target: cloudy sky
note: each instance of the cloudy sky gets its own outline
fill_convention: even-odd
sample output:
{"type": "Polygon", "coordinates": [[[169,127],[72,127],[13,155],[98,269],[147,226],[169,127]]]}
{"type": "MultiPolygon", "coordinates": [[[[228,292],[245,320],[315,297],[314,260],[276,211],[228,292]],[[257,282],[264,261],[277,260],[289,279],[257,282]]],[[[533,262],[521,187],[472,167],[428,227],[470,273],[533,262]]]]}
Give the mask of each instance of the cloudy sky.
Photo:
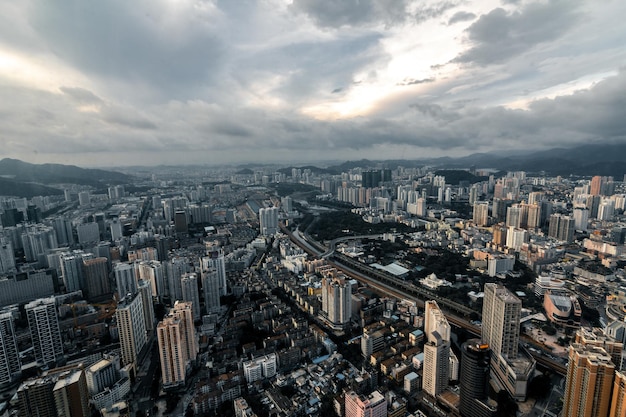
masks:
{"type": "Polygon", "coordinates": [[[163,163],[288,162],[352,159],[416,158],[445,155],[460,156],[480,151],[571,146],[588,142],[626,142],[626,1],[620,0],[209,0],[140,0],[74,1],[25,0],[0,2],[0,155],[37,163],[54,162],[90,166],[150,165],[163,163]]]}

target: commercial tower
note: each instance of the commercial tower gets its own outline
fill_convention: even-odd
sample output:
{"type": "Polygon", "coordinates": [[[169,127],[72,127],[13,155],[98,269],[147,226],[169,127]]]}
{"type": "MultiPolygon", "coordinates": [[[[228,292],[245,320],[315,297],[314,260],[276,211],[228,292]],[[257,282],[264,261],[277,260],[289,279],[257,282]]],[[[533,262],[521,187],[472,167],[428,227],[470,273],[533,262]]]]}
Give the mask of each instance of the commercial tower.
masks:
{"type": "Polygon", "coordinates": [[[460,403],[459,410],[462,416],[467,417],[491,417],[495,415],[497,404],[488,398],[488,388],[490,368],[490,351],[489,346],[478,339],[470,339],[463,344],[461,349],[462,353],[460,379],[460,403]]]}
{"type": "Polygon", "coordinates": [[[424,347],[424,355],[423,390],[434,397],[444,391],[448,384],[449,380],[450,346],[450,327],[445,317],[435,301],[427,301],[425,304],[424,328],[427,341],[424,347]]]}
{"type": "Polygon", "coordinates": [[[202,270],[202,287],[204,303],[206,312],[209,313],[219,311],[220,305],[220,296],[219,277],[215,269],[202,270]]]}
{"type": "Polygon", "coordinates": [[[63,357],[63,345],[57,316],[55,298],[51,297],[36,300],[25,305],[25,309],[29,326],[31,338],[37,363],[41,365],[48,365],[56,362],[63,357]]]}
{"type": "Polygon", "coordinates": [[[95,300],[100,299],[112,293],[112,290],[108,275],[108,259],[104,257],[99,257],[94,259],[89,259],[83,260],[83,265],[84,291],[88,300],[95,300]]]}
{"type": "Polygon", "coordinates": [[[118,296],[120,300],[127,296],[129,294],[133,294],[137,292],[137,282],[135,269],[134,265],[127,263],[116,263],[114,267],[114,272],[116,281],[118,296]]]}
{"type": "Polygon", "coordinates": [[[571,343],[569,350],[569,359],[566,377],[563,407],[563,416],[572,417],[607,416],[611,402],[611,394],[614,381],[615,366],[604,349],[594,346],[585,346],[578,343],[571,343]]]}
{"type": "Polygon", "coordinates": [[[327,277],[322,279],[322,312],[324,316],[332,326],[341,328],[349,323],[351,316],[351,285],[345,277],[327,277]]]}
{"type": "Polygon", "coordinates": [[[0,313],[0,385],[8,383],[12,381],[15,375],[19,374],[21,370],[21,365],[14,327],[14,320],[12,314],[7,312],[8,313],[0,313]]]}

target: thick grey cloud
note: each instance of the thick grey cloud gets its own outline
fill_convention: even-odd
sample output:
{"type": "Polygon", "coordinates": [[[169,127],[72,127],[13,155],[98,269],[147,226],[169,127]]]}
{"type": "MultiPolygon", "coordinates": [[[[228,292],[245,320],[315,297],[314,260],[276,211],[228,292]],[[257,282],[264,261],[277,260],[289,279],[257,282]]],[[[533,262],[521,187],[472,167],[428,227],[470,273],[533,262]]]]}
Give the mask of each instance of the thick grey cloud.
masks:
{"type": "Polygon", "coordinates": [[[552,0],[547,2],[539,2],[526,5],[522,10],[509,13],[505,9],[497,8],[482,16],[467,29],[467,34],[472,47],[455,58],[453,62],[464,63],[474,63],[480,65],[487,65],[505,62],[506,60],[521,54],[540,44],[557,39],[574,26],[580,17],[577,8],[579,1],[552,0]]]}

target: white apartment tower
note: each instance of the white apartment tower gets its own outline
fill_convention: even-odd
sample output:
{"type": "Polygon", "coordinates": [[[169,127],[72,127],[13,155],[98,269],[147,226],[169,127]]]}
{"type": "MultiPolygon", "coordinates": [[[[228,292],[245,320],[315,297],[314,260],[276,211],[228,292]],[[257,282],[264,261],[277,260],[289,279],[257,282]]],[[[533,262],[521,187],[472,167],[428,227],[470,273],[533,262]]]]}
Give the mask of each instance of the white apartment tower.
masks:
{"type": "Polygon", "coordinates": [[[322,279],[322,310],[329,322],[336,326],[343,326],[349,323],[352,313],[351,309],[352,305],[351,300],[351,285],[345,277],[337,277],[331,278],[327,277],[322,279]]]}
{"type": "Polygon", "coordinates": [[[223,249],[218,245],[213,242],[206,242],[206,256],[202,257],[201,261],[202,265],[201,266],[202,270],[207,270],[212,268],[216,270],[220,284],[220,295],[227,295],[227,280],[225,262],[223,249]]]}
{"type": "Polygon", "coordinates": [[[142,296],[138,293],[125,296],[118,304],[116,314],[119,334],[122,362],[124,366],[130,364],[135,365],[139,354],[147,341],[142,296]]]}
{"type": "Polygon", "coordinates": [[[273,235],[277,232],[278,228],[278,215],[279,209],[276,207],[271,207],[267,208],[260,208],[259,213],[260,233],[264,236],[269,236],[273,235]]]}
{"type": "Polygon", "coordinates": [[[36,360],[39,364],[44,365],[54,363],[63,357],[63,344],[61,336],[56,308],[55,297],[50,297],[36,300],[25,305],[25,309],[28,321],[33,346],[36,360]]]}
{"type": "Polygon", "coordinates": [[[424,357],[423,390],[434,397],[444,391],[448,384],[450,372],[449,370],[450,358],[450,325],[435,301],[427,301],[425,304],[424,328],[427,341],[424,347],[424,357]]]}
{"type": "Polygon", "coordinates": [[[12,314],[7,312],[8,313],[0,313],[0,385],[8,383],[12,381],[15,375],[21,371],[21,364],[14,327],[14,320],[12,314]]]}

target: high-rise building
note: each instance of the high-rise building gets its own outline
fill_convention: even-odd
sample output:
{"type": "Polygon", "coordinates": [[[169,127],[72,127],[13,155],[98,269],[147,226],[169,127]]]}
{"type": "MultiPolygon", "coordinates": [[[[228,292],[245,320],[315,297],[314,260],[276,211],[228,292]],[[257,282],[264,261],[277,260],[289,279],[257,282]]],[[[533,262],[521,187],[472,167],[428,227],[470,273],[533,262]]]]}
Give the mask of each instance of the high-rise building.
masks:
{"type": "Polygon", "coordinates": [[[31,338],[37,363],[43,365],[48,365],[56,362],[63,357],[63,342],[61,336],[56,308],[55,297],[39,299],[25,305],[25,309],[28,321],[31,338]]]}
{"type": "Polygon", "coordinates": [[[333,326],[342,327],[348,324],[351,318],[351,309],[352,305],[351,294],[351,285],[345,277],[335,277],[333,278],[327,277],[322,279],[322,311],[324,316],[333,326]]]}
{"type": "Polygon", "coordinates": [[[142,302],[143,311],[145,327],[147,332],[151,332],[154,328],[155,324],[155,317],[151,285],[149,281],[140,279],[138,282],[138,291],[141,296],[142,302]]]}
{"type": "Polygon", "coordinates": [[[83,191],[78,193],[79,202],[80,206],[86,206],[90,204],[91,202],[91,197],[89,192],[87,191],[83,191]]]}
{"type": "Polygon", "coordinates": [[[122,238],[123,236],[123,228],[122,224],[119,220],[119,219],[116,218],[111,221],[110,226],[111,239],[112,241],[116,241],[122,238]]]}
{"type": "Polygon", "coordinates": [[[571,242],[574,237],[574,230],[575,220],[570,216],[559,214],[554,214],[550,216],[548,236],[549,236],[562,241],[571,242]]]}
{"type": "Polygon", "coordinates": [[[264,236],[270,236],[275,234],[278,230],[278,207],[270,207],[268,208],[260,208],[259,213],[260,233],[264,236]]]}
{"type": "Polygon", "coordinates": [[[626,374],[619,372],[615,372],[613,390],[612,395],[611,406],[610,410],[609,417],[626,417],[626,374]]]}
{"type": "Polygon", "coordinates": [[[53,389],[53,395],[58,417],[88,417],[91,415],[89,405],[89,395],[86,380],[85,372],[81,369],[73,369],[59,374],[53,389]]]}
{"type": "Polygon", "coordinates": [[[157,325],[157,335],[161,366],[162,377],[164,386],[173,386],[185,384],[186,372],[190,362],[196,359],[198,348],[195,336],[195,329],[193,325],[193,321],[191,303],[181,303],[177,302],[173,310],[157,325]]]}
{"type": "Polygon", "coordinates": [[[521,206],[516,204],[507,208],[506,221],[506,227],[513,227],[518,228],[522,227],[522,219],[523,215],[521,206]]]}
{"type": "Polygon", "coordinates": [[[484,296],[482,316],[482,339],[496,355],[500,355],[512,358],[516,357],[518,352],[519,334],[519,321],[521,317],[521,310],[522,304],[519,298],[514,295],[505,288],[494,283],[487,283],[484,287],[484,296]]]}
{"type": "Polygon", "coordinates": [[[91,395],[93,395],[103,391],[114,384],[115,382],[119,380],[119,376],[120,365],[118,356],[111,358],[104,358],[88,367],[86,370],[86,380],[88,389],[91,395]]]}
{"type": "Polygon", "coordinates": [[[84,292],[87,299],[91,301],[100,299],[113,293],[108,274],[108,259],[104,257],[99,257],[92,259],[83,259],[84,292]]]}
{"type": "Polygon", "coordinates": [[[574,225],[575,230],[586,231],[589,217],[589,210],[585,207],[575,207],[573,211],[574,225]]]}
{"type": "Polygon", "coordinates": [[[447,386],[449,381],[450,345],[450,327],[445,317],[434,300],[425,302],[424,328],[427,341],[424,346],[424,355],[423,390],[434,397],[444,391],[447,386]]]}
{"type": "Polygon", "coordinates": [[[136,292],[134,294],[130,294],[120,300],[117,307],[116,314],[120,342],[121,356],[122,362],[124,366],[129,364],[136,365],[137,359],[139,354],[147,342],[144,314],[144,309],[142,301],[142,296],[136,292]]]}
{"type": "Polygon", "coordinates": [[[293,201],[291,197],[287,196],[281,198],[281,204],[283,211],[287,214],[291,213],[293,210],[293,201]]]}
{"type": "Polygon", "coordinates": [[[206,242],[206,251],[207,255],[201,258],[202,265],[201,266],[203,271],[212,268],[216,270],[220,281],[220,295],[227,295],[227,280],[224,253],[222,248],[214,242],[206,242]]]}
{"type": "Polygon", "coordinates": [[[219,277],[215,269],[202,270],[202,287],[205,309],[207,313],[217,312],[220,308],[220,296],[219,277]]]}
{"type": "Polygon", "coordinates": [[[183,301],[191,302],[192,306],[193,316],[194,320],[200,320],[201,318],[200,300],[199,295],[197,273],[186,273],[181,278],[181,282],[183,297],[183,301]]]}
{"type": "Polygon", "coordinates": [[[607,416],[609,411],[615,371],[615,366],[610,357],[603,348],[592,346],[584,346],[578,343],[571,343],[569,350],[569,355],[562,412],[564,416],[573,417],[607,416]]]}
{"type": "Polygon", "coordinates": [[[0,385],[9,383],[21,372],[21,364],[14,327],[14,320],[12,314],[8,312],[6,313],[0,313],[0,385]]]}
{"type": "Polygon", "coordinates": [[[28,226],[21,235],[22,245],[26,260],[30,262],[37,261],[44,264],[45,255],[49,250],[58,248],[58,243],[54,229],[51,227],[40,224],[28,226]]]}
{"type": "Polygon", "coordinates": [[[121,299],[127,296],[127,294],[135,294],[137,291],[137,282],[135,269],[134,265],[127,263],[116,263],[114,266],[114,271],[119,299],[121,299]]]}
{"type": "Polygon", "coordinates": [[[462,416],[467,417],[493,417],[497,410],[497,404],[488,398],[488,388],[490,369],[490,352],[489,345],[482,342],[478,339],[471,339],[463,343],[461,350],[462,354],[461,362],[460,381],[460,403],[459,410],[462,416]]]}
{"type": "Polygon", "coordinates": [[[345,392],[345,417],[387,417],[387,402],[384,396],[378,391],[374,391],[367,396],[359,395],[353,391],[345,392]]]}
{"type": "MultiPolygon", "coordinates": [[[[143,261],[139,263],[139,277],[149,282],[151,286],[152,296],[161,299],[166,294],[165,275],[164,269],[160,261],[152,260],[150,261],[143,261]]],[[[156,249],[155,251],[154,250],[156,256],[156,249]]]]}
{"type": "Polygon", "coordinates": [[[500,387],[507,390],[515,400],[522,401],[526,398],[528,384],[533,374],[536,363],[532,357],[519,351],[518,347],[519,341],[519,323],[521,316],[521,309],[522,305],[520,299],[505,288],[497,284],[487,283],[484,288],[482,339],[484,343],[488,344],[492,352],[490,363],[494,380],[500,387]]]}
{"type": "Polygon", "coordinates": [[[76,226],[78,241],[81,245],[83,245],[98,242],[100,241],[100,229],[98,223],[94,222],[90,222],[88,223],[83,223],[76,226]]]}
{"type": "Polygon", "coordinates": [[[93,259],[93,254],[87,253],[77,250],[72,252],[64,252],[59,255],[59,261],[62,277],[66,292],[72,292],[84,289],[83,264],[84,260],[93,259]]]}
{"type": "MultiPolygon", "coordinates": [[[[168,294],[172,300],[182,300],[182,295],[181,278],[185,273],[190,272],[189,259],[185,257],[175,257],[167,261],[166,266],[166,275],[168,294]]],[[[225,267],[224,269],[224,276],[225,274],[225,267]]]]}
{"type": "Polygon", "coordinates": [[[3,237],[0,236],[0,274],[5,274],[16,271],[15,258],[13,248],[11,243],[3,237]]]}
{"type": "Polygon", "coordinates": [[[473,207],[473,221],[476,226],[488,226],[489,214],[489,202],[476,202],[473,207]]]}

